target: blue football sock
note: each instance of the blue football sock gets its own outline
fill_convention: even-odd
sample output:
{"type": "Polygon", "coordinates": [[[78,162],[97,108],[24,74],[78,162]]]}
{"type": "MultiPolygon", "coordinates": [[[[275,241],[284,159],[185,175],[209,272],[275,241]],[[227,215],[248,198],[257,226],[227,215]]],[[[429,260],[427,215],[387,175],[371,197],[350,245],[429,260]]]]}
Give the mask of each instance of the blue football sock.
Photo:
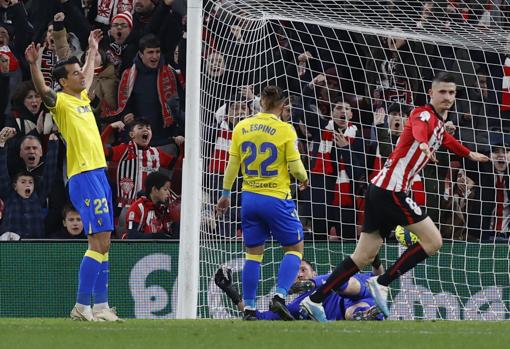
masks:
{"type": "Polygon", "coordinates": [[[280,265],[278,275],[277,285],[275,293],[285,298],[290,288],[295,281],[297,276],[298,275],[302,257],[301,253],[293,251],[285,253],[280,265]]]}
{"type": "Polygon", "coordinates": [[[242,279],[242,284],[243,300],[246,308],[254,310],[256,307],[256,298],[257,288],[260,276],[261,263],[263,256],[261,255],[256,255],[246,254],[246,258],[245,263],[243,268],[242,279]]]}
{"type": "Polygon", "coordinates": [[[108,290],[109,272],[109,268],[108,253],[106,253],[102,262],[98,277],[95,283],[93,291],[94,299],[94,304],[108,303],[108,290]]]}
{"type": "Polygon", "coordinates": [[[87,250],[83,258],[80,266],[79,275],[79,282],[77,296],[77,303],[84,305],[90,305],[91,301],[92,291],[98,277],[104,257],[101,253],[91,250],[87,250]]]}

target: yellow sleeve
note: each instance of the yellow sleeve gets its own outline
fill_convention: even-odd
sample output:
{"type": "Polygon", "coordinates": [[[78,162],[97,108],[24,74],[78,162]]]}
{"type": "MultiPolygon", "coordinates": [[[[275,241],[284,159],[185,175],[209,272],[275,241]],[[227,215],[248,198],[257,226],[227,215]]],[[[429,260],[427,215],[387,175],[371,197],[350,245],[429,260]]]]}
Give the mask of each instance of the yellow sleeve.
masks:
{"type": "Polygon", "coordinates": [[[300,158],[299,160],[295,160],[288,163],[289,169],[289,171],[292,175],[295,178],[299,181],[302,182],[308,179],[306,170],[300,158]]]}
{"type": "Polygon", "coordinates": [[[229,151],[230,156],[235,156],[240,157],[239,150],[239,136],[240,138],[239,131],[239,123],[234,129],[232,133],[232,138],[229,151]]]}
{"type": "Polygon", "coordinates": [[[223,185],[223,190],[225,190],[230,191],[235,180],[239,172],[240,162],[240,157],[236,155],[231,154],[229,160],[229,161],[224,174],[223,185]]]}
{"type": "Polygon", "coordinates": [[[287,132],[289,134],[287,142],[285,144],[285,154],[287,162],[289,163],[293,161],[297,160],[301,158],[300,154],[298,150],[298,146],[297,135],[294,129],[290,124],[287,132]]]}

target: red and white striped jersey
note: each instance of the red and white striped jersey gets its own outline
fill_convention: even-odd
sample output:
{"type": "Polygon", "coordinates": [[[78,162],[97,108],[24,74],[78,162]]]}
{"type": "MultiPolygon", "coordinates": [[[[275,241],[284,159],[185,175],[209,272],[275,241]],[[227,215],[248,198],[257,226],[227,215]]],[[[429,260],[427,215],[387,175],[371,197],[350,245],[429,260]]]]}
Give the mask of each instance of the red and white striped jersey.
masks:
{"type": "Polygon", "coordinates": [[[426,105],[413,109],[394,150],[388,158],[383,168],[378,175],[373,178],[371,183],[383,189],[399,192],[403,191],[408,192],[412,184],[412,180],[417,173],[423,169],[429,160],[419,148],[420,143],[427,143],[432,153],[434,153],[443,145],[449,150],[462,157],[466,157],[471,151],[461,144],[451,135],[444,130],[444,120],[436,113],[431,105],[426,105]]]}

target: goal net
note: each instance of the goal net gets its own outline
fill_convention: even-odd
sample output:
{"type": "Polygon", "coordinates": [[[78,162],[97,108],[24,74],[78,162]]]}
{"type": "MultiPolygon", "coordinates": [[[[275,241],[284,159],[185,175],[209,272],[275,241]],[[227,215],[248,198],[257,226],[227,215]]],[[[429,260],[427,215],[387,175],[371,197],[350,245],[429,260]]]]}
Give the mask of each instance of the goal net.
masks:
{"type": "MultiPolygon", "coordinates": [[[[354,249],[364,218],[364,193],[368,182],[378,171],[392,150],[413,107],[426,104],[432,77],[439,71],[452,71],[458,84],[456,104],[449,114],[450,130],[465,146],[491,156],[492,162],[482,165],[461,159],[445,150],[439,151],[437,164],[429,164],[413,181],[411,196],[438,225],[445,240],[440,252],[391,285],[390,306],[392,319],[506,319],[510,317],[510,267],[509,256],[510,188],[508,167],[510,139],[510,66],[506,9],[500,1],[400,1],[342,0],[330,1],[227,0],[205,2],[203,11],[202,60],[200,70],[200,141],[203,164],[200,236],[200,279],[198,317],[235,318],[241,315],[214,284],[214,273],[222,264],[232,268],[236,285],[239,289],[244,255],[240,215],[240,177],[233,187],[231,208],[221,219],[214,215],[214,205],[221,194],[223,175],[227,162],[232,129],[241,118],[249,117],[259,110],[259,93],[265,85],[277,84],[290,96],[281,117],[294,126],[298,134],[300,151],[310,179],[310,188],[300,193],[294,185],[292,190],[305,231],[305,259],[311,262],[320,274],[329,272],[354,249]]],[[[258,308],[267,310],[282,253],[277,242],[267,241],[258,293],[258,308]]],[[[384,244],[380,255],[384,265],[390,266],[404,250],[392,236],[384,244]]]]}

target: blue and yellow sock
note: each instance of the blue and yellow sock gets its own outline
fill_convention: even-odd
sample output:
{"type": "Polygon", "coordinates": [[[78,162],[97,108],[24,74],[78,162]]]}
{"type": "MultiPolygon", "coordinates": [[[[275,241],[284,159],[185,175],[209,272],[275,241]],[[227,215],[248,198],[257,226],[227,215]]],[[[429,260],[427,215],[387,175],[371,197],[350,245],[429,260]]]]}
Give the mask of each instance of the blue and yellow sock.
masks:
{"type": "Polygon", "coordinates": [[[261,263],[264,255],[255,255],[247,253],[242,275],[242,285],[243,299],[246,309],[256,310],[256,298],[257,288],[260,276],[261,263]]]}
{"type": "Polygon", "coordinates": [[[80,266],[79,275],[79,282],[77,296],[77,303],[84,305],[89,306],[91,302],[92,291],[97,280],[104,256],[104,255],[98,252],[90,250],[87,250],[83,258],[80,266]]]}
{"type": "Polygon", "coordinates": [[[109,266],[108,253],[106,253],[102,262],[98,277],[95,283],[93,291],[94,301],[95,305],[99,304],[103,304],[108,307],[108,292],[109,270],[109,266]]]}
{"type": "Polygon", "coordinates": [[[302,253],[295,251],[289,251],[285,253],[279,268],[278,276],[277,285],[275,293],[284,299],[287,295],[288,291],[292,285],[295,281],[298,274],[302,258],[302,253]]]}

